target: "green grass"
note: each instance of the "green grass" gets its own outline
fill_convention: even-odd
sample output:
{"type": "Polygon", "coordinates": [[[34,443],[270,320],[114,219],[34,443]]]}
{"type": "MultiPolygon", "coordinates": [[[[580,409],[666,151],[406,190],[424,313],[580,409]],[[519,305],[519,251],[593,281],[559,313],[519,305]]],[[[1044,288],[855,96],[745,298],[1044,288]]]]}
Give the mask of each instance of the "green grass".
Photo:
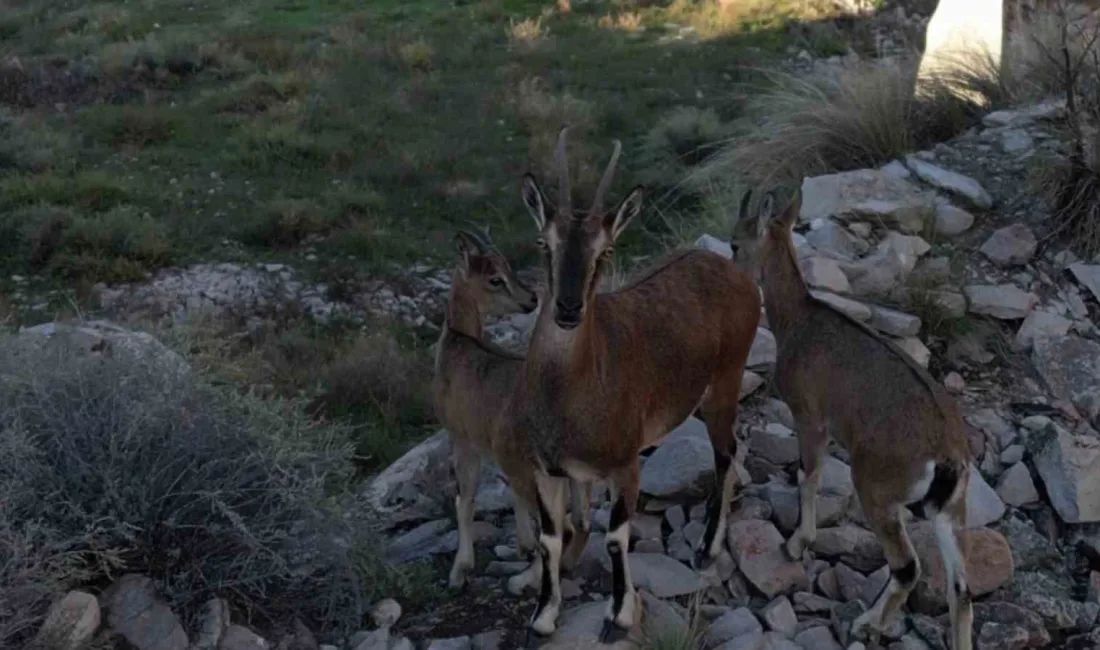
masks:
{"type": "MultiPolygon", "coordinates": [[[[764,62],[788,42],[788,29],[796,19],[828,16],[815,2],[743,3],[723,11],[713,3],[689,0],[651,5],[589,3],[564,17],[536,0],[484,0],[455,3],[250,0],[238,3],[200,3],[166,0],[124,4],[22,0],[0,23],[10,54],[19,57],[23,69],[0,75],[0,93],[20,106],[19,138],[0,145],[0,212],[43,203],[99,213],[124,203],[158,221],[171,254],[137,260],[141,270],[200,257],[225,238],[240,239],[256,251],[294,247],[305,233],[322,236],[321,248],[335,252],[371,248],[361,263],[370,268],[444,255],[453,224],[470,217],[489,224],[503,246],[531,239],[516,196],[517,179],[527,167],[546,173],[554,133],[563,121],[573,122],[579,191],[591,189],[613,137],[627,142],[622,187],[637,179],[660,185],[674,180],[644,178],[639,155],[650,129],[676,110],[702,112],[713,122],[734,118],[740,107],[730,96],[746,65],[764,62]],[[356,221],[319,204],[319,216],[272,218],[272,201],[324,203],[336,182],[372,193],[369,208],[356,221]],[[695,29],[682,39],[678,25],[695,29]]],[[[99,265],[107,280],[118,279],[110,259],[99,265]]],[[[8,260],[6,272],[22,272],[17,260],[8,260]]],[[[639,233],[630,234],[632,246],[646,246],[639,233]]]]}

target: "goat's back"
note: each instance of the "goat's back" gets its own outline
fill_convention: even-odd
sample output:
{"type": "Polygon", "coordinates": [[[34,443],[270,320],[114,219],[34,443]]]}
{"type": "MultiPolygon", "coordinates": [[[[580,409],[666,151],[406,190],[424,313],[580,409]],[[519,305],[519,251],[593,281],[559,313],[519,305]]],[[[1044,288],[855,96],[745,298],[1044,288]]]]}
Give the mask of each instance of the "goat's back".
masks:
{"type": "MultiPolygon", "coordinates": [[[[552,464],[564,457],[585,461],[595,466],[622,465],[632,461],[640,447],[653,443],[688,417],[699,404],[709,385],[728,377],[741,377],[760,316],[761,300],[756,284],[730,261],[714,253],[697,249],[674,252],[624,289],[594,297],[594,337],[590,345],[578,345],[573,362],[581,370],[571,375],[551,366],[537,381],[552,390],[541,389],[531,422],[536,429],[556,429],[556,435],[540,437],[540,455],[552,464]]],[[[732,392],[739,386],[726,381],[732,392]]]]}
{"type": "Polygon", "coordinates": [[[850,451],[854,472],[870,471],[879,476],[878,484],[895,478],[898,486],[910,485],[925,470],[927,462],[959,464],[969,461],[969,448],[959,411],[943,387],[896,345],[856,321],[809,296],[807,316],[791,326],[779,342],[775,384],[798,418],[824,424],[832,435],[850,451]]]}

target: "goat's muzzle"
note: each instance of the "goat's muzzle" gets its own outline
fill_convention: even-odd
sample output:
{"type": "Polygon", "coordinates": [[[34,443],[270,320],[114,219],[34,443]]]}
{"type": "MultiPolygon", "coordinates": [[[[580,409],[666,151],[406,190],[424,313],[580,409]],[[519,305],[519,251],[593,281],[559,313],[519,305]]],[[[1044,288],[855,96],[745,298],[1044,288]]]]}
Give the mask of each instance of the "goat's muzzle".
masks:
{"type": "Polygon", "coordinates": [[[555,304],[554,322],[561,328],[565,330],[571,330],[577,327],[581,323],[583,312],[583,303],[568,303],[558,300],[555,304]]]}

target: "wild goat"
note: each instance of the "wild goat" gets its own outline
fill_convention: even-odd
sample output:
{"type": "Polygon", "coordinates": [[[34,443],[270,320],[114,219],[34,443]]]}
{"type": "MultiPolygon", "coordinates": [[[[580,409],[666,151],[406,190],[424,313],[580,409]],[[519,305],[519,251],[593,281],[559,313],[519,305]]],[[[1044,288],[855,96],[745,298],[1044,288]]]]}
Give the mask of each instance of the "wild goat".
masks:
{"type": "Polygon", "coordinates": [[[903,604],[922,573],[904,525],[903,512],[906,506],[932,520],[946,571],[954,650],[970,650],[972,615],[963,555],[955,535],[965,521],[970,452],[961,417],[944,388],[897,346],[855,320],[813,297],[805,287],[790,233],[800,213],[801,190],[782,214],[773,217],[774,198],[767,194],[756,217],[748,217],[749,195],[745,195],[732,243],[738,260],[758,267],[767,318],[777,341],[778,354],[774,379],[777,390],[788,403],[797,424],[801,461],[799,526],[786,545],[788,555],[797,560],[816,537],[816,500],[829,434],[849,451],[855,490],[871,528],[882,543],[893,576],[871,608],[853,622],[852,633],[857,637],[881,630],[889,617],[903,604]]]}
{"type": "MultiPolygon", "coordinates": [[[[537,308],[539,298],[515,275],[507,259],[494,247],[487,233],[474,228],[457,233],[456,244],[462,259],[453,274],[444,327],[437,347],[433,391],[437,415],[452,435],[453,461],[457,482],[456,511],[460,543],[448,581],[452,588],[462,587],[475,564],[472,534],[474,510],[473,501],[479,483],[481,455],[488,454],[497,460],[514,490],[517,544],[521,553],[532,557],[531,567],[508,580],[509,589],[518,595],[527,586],[535,586],[541,575],[541,560],[535,551],[537,542],[530,515],[535,503],[535,481],[531,468],[516,451],[508,420],[507,406],[524,358],[483,341],[483,318],[492,313],[531,312],[537,308]]],[[[590,524],[587,486],[574,485],[573,522],[581,531],[571,539],[569,559],[574,561],[586,546],[590,524]]]]}
{"type": "Polygon", "coordinates": [[[559,180],[558,209],[549,212],[543,193],[530,173],[524,179],[522,197],[539,230],[548,282],[547,297],[537,321],[512,406],[517,435],[526,445],[536,474],[543,560],[542,592],[529,629],[539,636],[553,633],[561,601],[559,574],[562,547],[565,477],[581,481],[609,479],[616,490],[606,543],[612,566],[612,593],[601,638],[618,637],[635,623],[638,606],[626,559],[632,518],[639,493],[639,451],[654,444],[697,410],[702,413],[714,451],[717,483],[708,508],[708,521],[698,553],[700,561],[716,557],[722,548],[735,473],[732,462],[737,445],[734,431],[743,372],[760,316],[760,295],[751,278],[722,256],[696,248],[670,254],[628,286],[612,293],[596,293],[615,239],[641,210],[642,190],[636,187],[612,213],[602,206],[622,147],[618,141],[588,212],[572,210],[566,148],[566,129],[561,129],[556,152],[559,180]]]}

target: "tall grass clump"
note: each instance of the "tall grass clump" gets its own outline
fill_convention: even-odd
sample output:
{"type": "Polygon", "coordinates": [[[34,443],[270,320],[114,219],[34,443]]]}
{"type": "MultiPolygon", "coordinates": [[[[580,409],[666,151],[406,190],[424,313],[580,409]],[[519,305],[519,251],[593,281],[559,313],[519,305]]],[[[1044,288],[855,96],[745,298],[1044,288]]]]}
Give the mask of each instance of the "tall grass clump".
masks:
{"type": "Polygon", "coordinates": [[[1056,95],[1065,101],[1065,119],[1063,125],[1069,144],[1068,155],[1044,155],[1034,169],[1038,187],[1047,197],[1051,210],[1049,230],[1043,241],[1059,238],[1069,244],[1082,256],[1090,258],[1100,254],[1100,209],[1097,198],[1100,193],[1100,26],[1074,15],[1072,6],[1067,2],[1057,2],[1047,22],[1047,30],[1038,33],[1047,38],[1033,37],[1032,42],[1042,73],[1032,76],[1057,90],[1056,95]]]}
{"type": "Polygon", "coordinates": [[[693,179],[704,183],[723,178],[743,178],[753,183],[798,182],[803,176],[876,166],[898,156],[947,139],[961,132],[973,115],[975,107],[943,88],[935,87],[914,94],[915,64],[909,62],[898,64],[864,65],[810,77],[774,72],[765,73],[771,87],[750,100],[737,133],[710,162],[702,166],[693,179]]]}
{"type": "Polygon", "coordinates": [[[105,359],[82,355],[64,345],[35,343],[22,338],[0,338],[0,564],[0,647],[21,647],[40,624],[50,600],[66,589],[82,587],[96,592],[124,572],[144,573],[155,580],[159,591],[186,621],[207,598],[226,597],[236,615],[263,629],[300,616],[311,628],[341,635],[357,625],[362,611],[362,584],[356,570],[354,532],[343,522],[333,497],[352,473],[346,432],[312,420],[294,403],[262,400],[208,384],[192,372],[174,371],[118,348],[105,359]]]}

